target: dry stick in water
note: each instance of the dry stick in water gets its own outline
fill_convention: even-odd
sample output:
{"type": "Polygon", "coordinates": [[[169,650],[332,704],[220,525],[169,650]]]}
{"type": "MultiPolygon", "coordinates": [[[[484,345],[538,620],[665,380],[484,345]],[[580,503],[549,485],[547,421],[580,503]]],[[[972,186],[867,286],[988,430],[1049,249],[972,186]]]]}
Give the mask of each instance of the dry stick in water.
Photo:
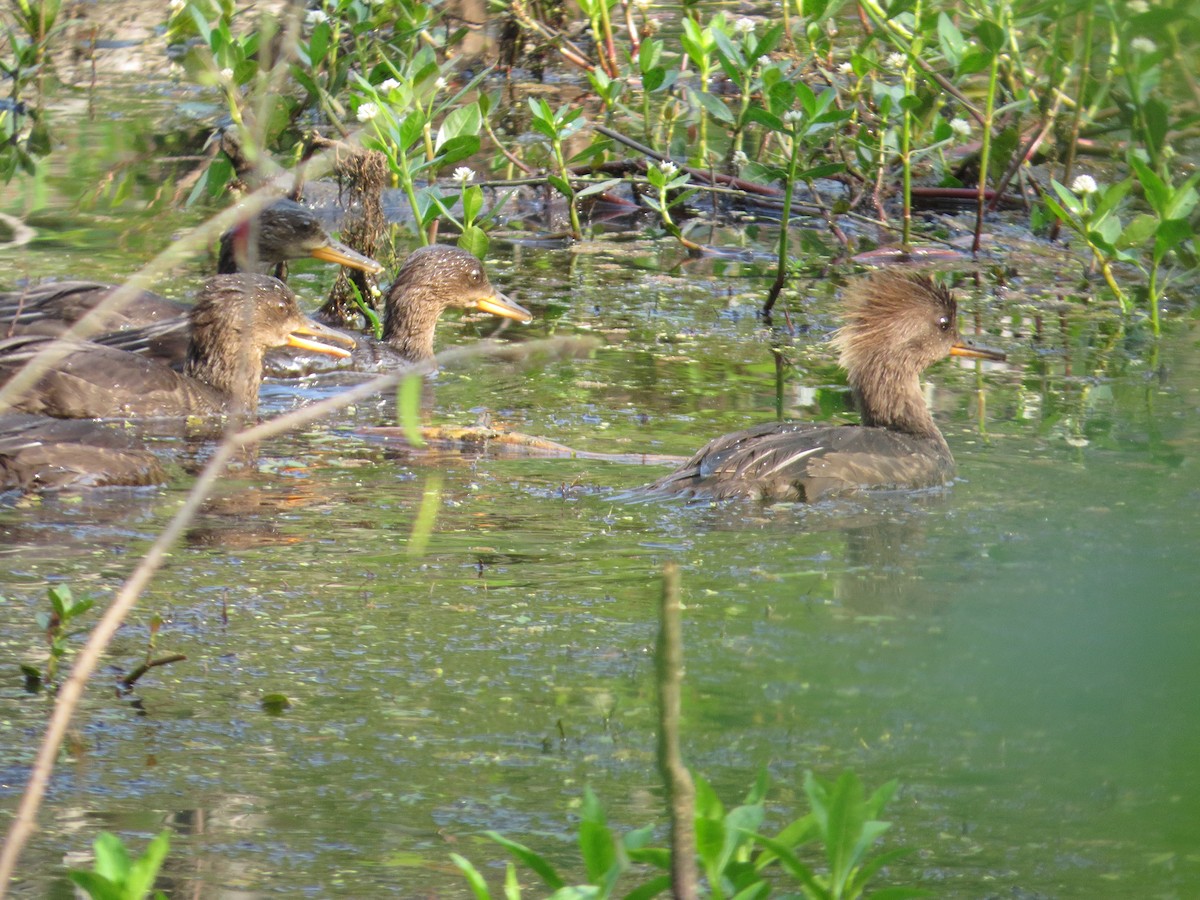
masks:
{"type": "MultiPolygon", "coordinates": [[[[486,355],[498,349],[511,353],[509,346],[487,342],[438,354],[435,361],[377,378],[332,397],[239,432],[231,433],[219,444],[180,508],[126,581],[80,651],[70,675],[60,689],[21,802],[0,853],[0,900],[5,897],[20,853],[36,825],[36,819],[61,743],[88,681],[110,641],[162,563],[170,547],[180,537],[220,477],[229,459],[240,449],[317,420],[348,405],[391,388],[405,377],[427,373],[440,365],[486,355]]],[[[541,351],[573,352],[581,341],[569,337],[530,342],[522,346],[531,354],[541,351]]]]}
{"type": "Polygon", "coordinates": [[[681,613],[682,607],[679,569],[675,562],[667,562],[663,569],[663,594],[660,611],[660,627],[656,657],[659,698],[660,735],[658,743],[659,767],[664,783],[671,819],[671,834],[670,838],[672,895],[677,900],[694,900],[698,895],[698,875],[695,857],[694,817],[695,811],[695,788],[689,772],[682,759],[679,730],[683,660],[681,613]]]}

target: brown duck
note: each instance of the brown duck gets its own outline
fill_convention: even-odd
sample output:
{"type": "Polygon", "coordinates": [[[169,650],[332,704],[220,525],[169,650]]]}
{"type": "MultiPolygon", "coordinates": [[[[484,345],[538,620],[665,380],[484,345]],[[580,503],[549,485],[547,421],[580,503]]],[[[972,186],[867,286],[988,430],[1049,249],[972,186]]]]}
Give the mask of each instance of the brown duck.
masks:
{"type": "Polygon", "coordinates": [[[126,428],[114,428],[96,421],[59,419],[15,413],[0,415],[0,490],[34,491],[112,486],[143,486],[166,481],[166,474],[157,456],[139,445],[126,428]]]}
{"type": "MultiPolygon", "coordinates": [[[[433,358],[436,325],[442,313],[449,308],[475,309],[528,324],[533,315],[493,287],[480,261],[467,251],[452,246],[434,245],[416,250],[408,256],[386,294],[382,341],[357,335],[358,344],[348,367],[362,371],[377,371],[406,366],[433,358]]],[[[186,319],[178,317],[144,328],[101,336],[95,340],[118,348],[149,355],[175,366],[183,360],[190,326],[186,319]]],[[[266,354],[265,374],[283,378],[296,377],[333,368],[335,363],[292,348],[280,348],[266,354]]]]}
{"type": "Polygon", "coordinates": [[[868,489],[916,489],[945,484],[954,475],[954,462],[948,445],[929,412],[920,389],[920,372],[948,355],[987,360],[1004,360],[1004,354],[970,345],[962,339],[956,324],[956,303],[949,291],[921,275],[883,270],[850,286],[845,297],[845,324],[833,338],[861,416],[861,425],[825,425],[788,422],[764,424],[717,438],[699,450],[687,463],[650,486],[651,491],[712,499],[741,497],[775,501],[813,501],[868,489]]]}
{"type": "MultiPolygon", "coordinates": [[[[231,274],[243,271],[266,271],[289,260],[311,257],[374,273],[383,271],[378,263],[330,237],[311,210],[299,203],[283,198],[264,208],[259,214],[224,233],[220,242],[218,274],[231,274]]],[[[23,290],[0,295],[0,337],[22,334],[60,335],[114,292],[117,286],[89,281],[62,281],[42,284],[23,290]]],[[[114,332],[146,326],[161,321],[185,317],[190,307],[148,291],[139,291],[118,311],[109,312],[97,324],[96,333],[114,332]]],[[[181,346],[186,353],[186,338],[181,346]]]]}
{"type": "MultiPolygon", "coordinates": [[[[321,341],[353,346],[353,339],[302,316],[292,291],[272,276],[243,274],[216,276],[205,283],[191,312],[191,340],[182,375],[159,361],[91,342],[69,341],[67,353],[11,403],[14,410],[65,418],[214,416],[256,412],[264,352],[270,347],[286,344],[339,357],[349,357],[349,351],[321,341]]],[[[0,384],[5,383],[35,354],[56,339],[24,335],[0,342],[0,384]]]]}

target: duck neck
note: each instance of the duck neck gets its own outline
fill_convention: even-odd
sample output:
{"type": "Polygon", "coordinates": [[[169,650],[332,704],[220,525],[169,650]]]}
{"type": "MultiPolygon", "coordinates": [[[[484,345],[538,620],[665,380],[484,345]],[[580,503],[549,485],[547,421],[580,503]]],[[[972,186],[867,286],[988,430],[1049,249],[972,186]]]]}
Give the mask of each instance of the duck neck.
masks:
{"type": "Polygon", "coordinates": [[[208,385],[223,396],[234,412],[253,414],[257,411],[259,390],[262,378],[263,349],[240,339],[240,335],[233,335],[233,340],[219,343],[210,335],[206,341],[203,335],[198,341],[194,334],[184,369],[184,374],[208,385]]]}
{"type": "Polygon", "coordinates": [[[416,362],[432,359],[434,355],[434,335],[441,309],[439,305],[422,302],[410,292],[399,291],[388,295],[382,339],[409,361],[416,362]]]}
{"type": "Polygon", "coordinates": [[[851,373],[850,382],[863,425],[882,428],[931,440],[945,447],[945,441],[928,408],[921,390],[919,374],[910,369],[882,364],[871,369],[870,377],[863,377],[857,373],[851,373]]]}

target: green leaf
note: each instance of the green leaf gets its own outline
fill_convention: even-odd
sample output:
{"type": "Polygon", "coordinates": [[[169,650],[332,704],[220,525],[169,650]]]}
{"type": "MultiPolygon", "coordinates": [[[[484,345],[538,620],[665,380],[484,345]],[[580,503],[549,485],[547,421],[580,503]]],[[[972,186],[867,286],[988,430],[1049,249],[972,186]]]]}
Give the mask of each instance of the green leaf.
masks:
{"type": "Polygon", "coordinates": [[[719,819],[698,817],[695,822],[695,830],[696,850],[697,854],[710,874],[719,870],[718,865],[725,842],[725,827],[723,821],[719,819]]]}
{"type": "Polygon", "coordinates": [[[122,887],[94,872],[78,870],[72,870],[67,873],[70,880],[84,890],[91,900],[127,900],[126,894],[122,887]]]}
{"type": "Polygon", "coordinates": [[[1161,215],[1171,198],[1171,190],[1162,179],[1143,162],[1135,156],[1130,155],[1129,162],[1143,188],[1147,201],[1153,209],[1161,215]]]}
{"type": "Polygon", "coordinates": [[[1122,181],[1103,190],[1093,213],[1095,219],[1103,219],[1115,210],[1132,188],[1134,182],[1134,178],[1127,178],[1122,181]]]}
{"type": "Polygon", "coordinates": [[[1156,235],[1154,251],[1156,259],[1161,259],[1172,249],[1193,236],[1193,232],[1190,223],[1183,219],[1172,219],[1161,222],[1156,235]]]}
{"type": "Polygon", "coordinates": [[[601,193],[611,190],[623,181],[620,179],[611,179],[596,183],[591,183],[576,192],[576,197],[582,197],[594,194],[601,193]]]}
{"type": "Polygon", "coordinates": [[[461,248],[480,258],[486,258],[490,244],[490,239],[484,230],[475,225],[470,225],[465,228],[457,240],[457,245],[461,248]]]}
{"type": "Polygon", "coordinates": [[[1145,212],[1134,217],[1116,237],[1110,239],[1110,243],[1121,249],[1142,247],[1155,233],[1159,225],[1159,219],[1155,216],[1145,212]]]}
{"type": "Polygon", "coordinates": [[[1007,39],[1005,30],[998,24],[988,20],[981,20],[975,27],[973,32],[980,43],[991,55],[999,54],[1003,49],[1007,39]]]}
{"type": "Polygon", "coordinates": [[[817,880],[813,872],[793,854],[789,848],[771,838],[755,834],[754,841],[770,851],[774,859],[778,859],[783,868],[812,892],[812,896],[819,897],[825,897],[830,894],[817,880]]]}
{"type": "Polygon", "coordinates": [[[467,222],[473,222],[476,218],[482,208],[483,200],[483,193],[481,188],[477,185],[468,185],[462,192],[461,198],[463,213],[463,219],[467,222]]]}
{"type": "Polygon", "coordinates": [[[476,135],[461,135],[449,139],[441,146],[438,161],[439,166],[448,167],[479,152],[481,145],[481,138],[476,135]]]}
{"type": "Polygon", "coordinates": [[[151,891],[160,869],[167,856],[170,845],[170,831],[164,830],[151,840],[143,854],[133,862],[125,882],[127,896],[139,900],[151,891]]]}
{"type": "Polygon", "coordinates": [[[452,861],[464,874],[471,888],[476,900],[491,900],[491,896],[484,879],[478,871],[467,859],[456,853],[451,853],[450,857],[452,861]]]}
{"type": "Polygon", "coordinates": [[[420,374],[411,374],[401,380],[397,386],[397,415],[407,441],[414,447],[424,447],[425,443],[421,430],[420,413],[420,401],[423,378],[420,374]]]}
{"type": "Polygon", "coordinates": [[[663,875],[653,879],[625,894],[623,900],[651,900],[661,895],[671,887],[671,876],[663,875]]]}
{"type": "Polygon", "coordinates": [[[94,839],[93,846],[95,855],[94,872],[116,884],[121,885],[125,882],[132,864],[123,841],[117,836],[108,832],[102,832],[94,839]]]}
{"type": "Polygon", "coordinates": [[[435,143],[435,149],[439,149],[451,139],[463,136],[478,136],[482,126],[482,115],[479,109],[478,103],[470,103],[451,112],[443,121],[437,132],[435,143]]]}
{"type": "Polygon", "coordinates": [[[556,175],[551,174],[547,174],[547,179],[552,186],[561,194],[566,197],[570,198],[574,196],[574,192],[570,184],[564,179],[556,175]]]}
{"type": "Polygon", "coordinates": [[[965,47],[965,43],[962,33],[946,13],[939,11],[937,28],[939,44],[943,56],[952,68],[956,68],[961,60],[965,47]]]}
{"type": "Polygon", "coordinates": [[[551,865],[541,856],[526,846],[506,838],[497,832],[493,831],[486,831],[486,836],[507,849],[510,853],[540,876],[547,886],[554,890],[564,887],[564,882],[551,865]]]}
{"type": "Polygon", "coordinates": [[[717,120],[726,124],[732,124],[736,121],[733,113],[721,99],[709,93],[698,91],[689,87],[688,93],[693,102],[701,107],[717,120]]]}

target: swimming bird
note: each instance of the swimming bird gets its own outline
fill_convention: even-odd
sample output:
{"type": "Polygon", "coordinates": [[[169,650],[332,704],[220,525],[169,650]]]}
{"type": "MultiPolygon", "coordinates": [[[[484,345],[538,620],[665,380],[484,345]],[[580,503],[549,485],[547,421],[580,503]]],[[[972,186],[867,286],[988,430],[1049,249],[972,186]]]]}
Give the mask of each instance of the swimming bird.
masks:
{"type": "Polygon", "coordinates": [[[944,484],[954,476],[954,461],[948,445],[934,421],[922,395],[919,376],[924,369],[948,355],[985,360],[1004,360],[1004,354],[968,344],[958,331],[956,302],[950,292],[924,275],[885,270],[855,282],[846,290],[843,327],[833,337],[861,417],[861,425],[829,425],[793,422],[767,423],[713,439],[678,469],[649,486],[649,491],[718,500],[739,497],[776,501],[813,501],[869,489],[919,489],[944,484]]]}
{"type": "MultiPolygon", "coordinates": [[[[493,287],[480,261],[471,253],[454,246],[432,245],[411,252],[386,293],[382,341],[356,334],[358,344],[348,365],[337,361],[337,367],[366,371],[377,371],[404,367],[433,358],[436,324],[447,308],[475,309],[528,324],[533,314],[493,287]]],[[[176,366],[183,360],[190,326],[186,318],[178,317],[143,328],[99,336],[95,340],[121,349],[146,354],[176,366]]],[[[267,353],[264,373],[273,377],[292,378],[334,368],[334,362],[291,348],[280,348],[267,353]]]]}
{"type": "MultiPolygon", "coordinates": [[[[271,268],[293,259],[312,257],[373,273],[383,271],[378,263],[330,237],[310,209],[292,200],[280,199],[223,234],[219,244],[218,275],[271,268]]],[[[118,286],[90,281],[73,280],[47,283],[0,295],[0,336],[31,334],[58,336],[116,291],[118,286]]],[[[189,306],[148,291],[138,291],[118,310],[109,311],[96,324],[96,334],[137,328],[187,315],[189,306]]]]}
{"type": "Polygon", "coordinates": [[[263,356],[267,348],[286,344],[340,357],[349,357],[349,351],[320,341],[353,346],[353,339],[303,316],[289,287],[267,275],[218,275],[205,283],[191,312],[191,337],[182,375],[158,361],[99,344],[34,336],[21,336],[0,341],[0,384],[5,383],[37,353],[56,340],[66,345],[66,353],[11,403],[14,410],[65,418],[216,416],[227,414],[253,414],[257,408],[263,356]]]}
{"type": "Polygon", "coordinates": [[[68,420],[16,413],[0,414],[0,491],[9,490],[34,491],[112,486],[142,486],[160,483],[166,480],[166,474],[158,457],[143,447],[124,429],[89,420],[68,420]]]}

